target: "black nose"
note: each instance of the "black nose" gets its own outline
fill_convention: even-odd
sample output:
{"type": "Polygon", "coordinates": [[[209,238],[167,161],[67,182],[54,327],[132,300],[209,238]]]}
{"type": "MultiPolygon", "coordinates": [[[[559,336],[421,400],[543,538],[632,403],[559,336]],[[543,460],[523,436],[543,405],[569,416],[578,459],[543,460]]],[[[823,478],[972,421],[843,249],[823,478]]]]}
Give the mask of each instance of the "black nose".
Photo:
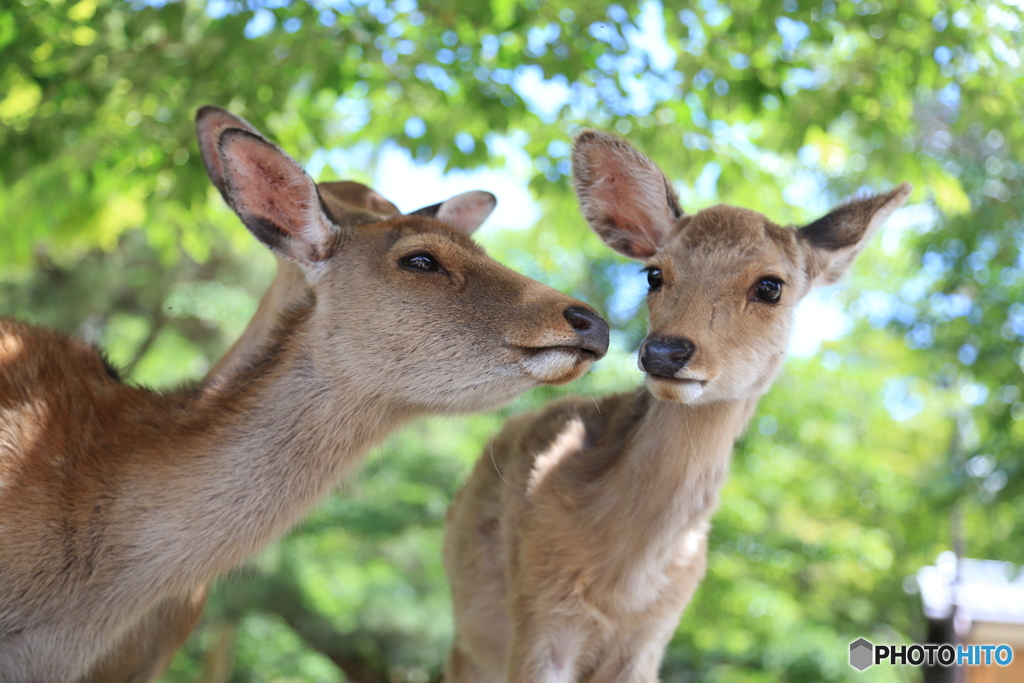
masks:
{"type": "Polygon", "coordinates": [[[696,347],[691,340],[684,338],[665,338],[649,337],[643,344],[640,351],[640,363],[647,373],[657,376],[671,378],[680,370],[685,367],[694,354],[696,347]]]}
{"type": "Polygon", "coordinates": [[[607,351],[609,340],[609,329],[607,324],[595,311],[579,306],[571,306],[565,310],[564,317],[578,334],[577,346],[581,349],[593,353],[599,358],[604,356],[607,351]]]}

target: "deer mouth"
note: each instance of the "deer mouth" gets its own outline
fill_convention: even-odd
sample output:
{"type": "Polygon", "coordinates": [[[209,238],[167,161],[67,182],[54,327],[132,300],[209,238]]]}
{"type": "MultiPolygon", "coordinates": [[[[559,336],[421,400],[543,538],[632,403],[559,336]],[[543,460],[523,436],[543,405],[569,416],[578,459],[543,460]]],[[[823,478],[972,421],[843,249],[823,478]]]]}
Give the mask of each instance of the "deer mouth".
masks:
{"type": "Polygon", "coordinates": [[[566,345],[554,345],[556,346],[532,347],[519,347],[522,352],[527,355],[536,355],[551,352],[562,352],[574,354],[582,359],[596,360],[598,357],[598,353],[590,349],[566,345]]]}
{"type": "Polygon", "coordinates": [[[703,387],[707,385],[709,381],[705,380],[692,378],[685,378],[667,377],[650,373],[647,373],[646,376],[651,379],[672,384],[683,385],[694,385],[703,387]]]}
{"type": "Polygon", "coordinates": [[[579,347],[564,345],[555,345],[557,346],[533,347],[517,347],[525,358],[537,358],[549,354],[566,354],[574,356],[580,362],[594,362],[600,357],[595,351],[579,347]]]}
{"type": "Polygon", "coordinates": [[[519,364],[528,375],[546,384],[562,384],[575,380],[587,371],[593,362],[599,358],[598,354],[592,350],[566,345],[540,347],[515,347],[520,355],[519,364]]]}
{"type": "Polygon", "coordinates": [[[686,404],[696,402],[705,392],[708,380],[693,378],[681,378],[665,377],[647,373],[645,380],[646,385],[651,394],[659,400],[686,404]]]}

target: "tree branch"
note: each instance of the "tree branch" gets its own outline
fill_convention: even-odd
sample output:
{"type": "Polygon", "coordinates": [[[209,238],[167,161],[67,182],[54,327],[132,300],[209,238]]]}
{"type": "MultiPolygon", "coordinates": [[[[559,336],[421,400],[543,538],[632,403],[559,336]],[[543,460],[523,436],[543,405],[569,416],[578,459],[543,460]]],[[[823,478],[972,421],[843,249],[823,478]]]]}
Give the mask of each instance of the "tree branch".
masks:
{"type": "Polygon", "coordinates": [[[147,335],[137,349],[133,357],[124,367],[120,369],[123,377],[129,377],[137,364],[148,351],[156,340],[159,334],[165,325],[166,319],[159,307],[153,319],[153,323],[147,335]]]}
{"type": "Polygon", "coordinates": [[[293,583],[278,576],[258,575],[244,579],[229,590],[228,608],[238,614],[253,609],[277,615],[283,619],[308,645],[328,658],[354,683],[391,683],[383,662],[359,652],[346,645],[352,642],[354,634],[339,632],[327,618],[308,606],[302,593],[293,583]]]}

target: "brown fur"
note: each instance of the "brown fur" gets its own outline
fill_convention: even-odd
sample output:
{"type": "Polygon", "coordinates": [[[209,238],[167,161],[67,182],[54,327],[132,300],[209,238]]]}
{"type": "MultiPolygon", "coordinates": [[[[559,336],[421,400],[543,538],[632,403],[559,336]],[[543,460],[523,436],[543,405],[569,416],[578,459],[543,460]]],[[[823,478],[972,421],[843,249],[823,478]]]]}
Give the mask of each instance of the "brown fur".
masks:
{"type": "Polygon", "coordinates": [[[221,131],[217,147],[226,197],[253,233],[300,268],[308,289],[287,304],[271,329],[252,336],[251,358],[196,388],[163,394],[116,382],[95,350],[66,336],[7,320],[0,321],[0,548],[0,679],[6,683],[96,680],[107,671],[145,680],[165,662],[116,661],[118,649],[137,642],[144,648],[167,636],[168,624],[185,626],[169,634],[178,641],[190,627],[205,582],[255,553],[286,531],[387,433],[419,415],[483,410],[501,404],[534,385],[569,381],[583,374],[607,343],[607,328],[597,319],[583,331],[568,322],[568,309],[587,310],[583,304],[501,266],[486,256],[457,226],[436,218],[396,216],[357,225],[336,226],[312,182],[288,156],[246,127],[221,131]],[[404,265],[410,254],[429,253],[444,269],[424,273],[404,265]]]}
{"type": "Polygon", "coordinates": [[[783,229],[756,212],[723,205],[689,216],[679,215],[673,190],[658,168],[621,139],[589,130],[576,139],[573,158],[576,186],[584,216],[610,246],[661,270],[664,284],[649,294],[650,340],[687,338],[695,344],[694,356],[670,378],[647,374],[646,387],[598,400],[571,398],[510,422],[488,447],[449,512],[444,561],[454,597],[456,636],[446,672],[449,682],[647,682],[656,680],[664,649],[704,573],[708,529],[734,444],[783,362],[794,306],[814,285],[837,278],[887,215],[904,203],[910,187],[840,207],[824,219],[828,231],[783,229]],[[752,296],[757,283],[767,276],[784,280],[781,302],[771,305],[752,296]]]}
{"type": "MultiPolygon", "coordinates": [[[[208,378],[230,375],[254,357],[256,350],[265,345],[268,335],[274,328],[279,314],[295,303],[312,296],[302,271],[296,264],[283,257],[278,257],[275,279],[262,298],[256,313],[238,340],[208,373],[208,378]]],[[[339,226],[355,226],[375,222],[402,214],[397,207],[374,190],[360,183],[351,181],[336,181],[316,184],[331,219],[339,226]]],[[[201,150],[207,138],[220,133],[223,129],[209,130],[200,124],[196,126],[201,150]]],[[[211,179],[217,178],[218,167],[207,167],[211,179]]],[[[229,125],[229,118],[222,125],[229,125]]]]}
{"type": "MultiPolygon", "coordinates": [[[[208,586],[203,585],[191,596],[174,596],[152,609],[110,652],[88,678],[88,683],[144,683],[155,680],[170,664],[175,652],[182,646],[196,625],[203,611],[208,586]]],[[[301,306],[312,299],[313,294],[300,267],[282,256],[277,258],[277,275],[262,298],[256,313],[240,337],[207,375],[205,382],[223,382],[240,373],[261,357],[262,350],[268,346],[284,312],[301,306]]],[[[395,205],[367,186],[352,181],[318,183],[318,189],[332,221],[338,226],[355,226],[375,222],[402,214],[395,205]]],[[[209,121],[201,118],[196,128],[202,150],[211,136],[218,135],[224,128],[212,129],[209,121]]],[[[207,164],[207,170],[216,187],[222,185],[218,181],[219,165],[207,164]]],[[[215,109],[210,115],[222,118],[220,124],[230,124],[233,119],[215,109]]]]}

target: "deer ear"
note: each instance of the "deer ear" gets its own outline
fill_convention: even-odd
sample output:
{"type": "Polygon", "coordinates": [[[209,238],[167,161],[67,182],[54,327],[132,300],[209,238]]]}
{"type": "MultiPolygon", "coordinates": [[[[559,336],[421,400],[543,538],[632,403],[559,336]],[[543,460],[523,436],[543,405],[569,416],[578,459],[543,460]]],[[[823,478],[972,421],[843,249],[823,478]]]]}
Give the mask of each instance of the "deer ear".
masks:
{"type": "Polygon", "coordinates": [[[330,257],[338,230],[330,220],[313,181],[297,163],[277,146],[246,130],[229,128],[220,135],[218,152],[224,173],[225,193],[229,203],[249,230],[276,253],[308,268],[330,257]]]}
{"type": "Polygon", "coordinates": [[[332,201],[337,204],[356,208],[385,216],[394,216],[401,215],[400,210],[392,203],[377,192],[364,184],[354,181],[332,181],[318,183],[317,187],[325,202],[332,201]]]}
{"type": "Polygon", "coordinates": [[[677,196],[670,182],[655,164],[622,139],[603,132],[588,130],[578,136],[573,144],[572,160],[574,184],[582,212],[592,229],[613,249],[631,258],[643,260],[651,256],[663,245],[665,237],[683,215],[677,196]]]}
{"type": "Polygon", "coordinates": [[[912,185],[904,183],[888,193],[849,202],[839,206],[823,217],[797,231],[799,239],[808,251],[807,268],[812,283],[816,286],[834,283],[842,277],[873,235],[891,214],[904,205],[912,190],[912,185]]]}
{"type": "Polygon", "coordinates": [[[235,128],[247,131],[255,135],[263,137],[261,133],[247,121],[219,107],[207,105],[197,110],[195,122],[197,136],[201,157],[209,178],[227,202],[224,174],[218,149],[218,142],[222,133],[229,128],[235,128]]]}
{"type": "Polygon", "coordinates": [[[434,217],[451,225],[470,236],[490,215],[496,206],[497,200],[493,194],[483,191],[469,191],[455,196],[443,202],[413,211],[408,215],[417,215],[434,217]]]}

